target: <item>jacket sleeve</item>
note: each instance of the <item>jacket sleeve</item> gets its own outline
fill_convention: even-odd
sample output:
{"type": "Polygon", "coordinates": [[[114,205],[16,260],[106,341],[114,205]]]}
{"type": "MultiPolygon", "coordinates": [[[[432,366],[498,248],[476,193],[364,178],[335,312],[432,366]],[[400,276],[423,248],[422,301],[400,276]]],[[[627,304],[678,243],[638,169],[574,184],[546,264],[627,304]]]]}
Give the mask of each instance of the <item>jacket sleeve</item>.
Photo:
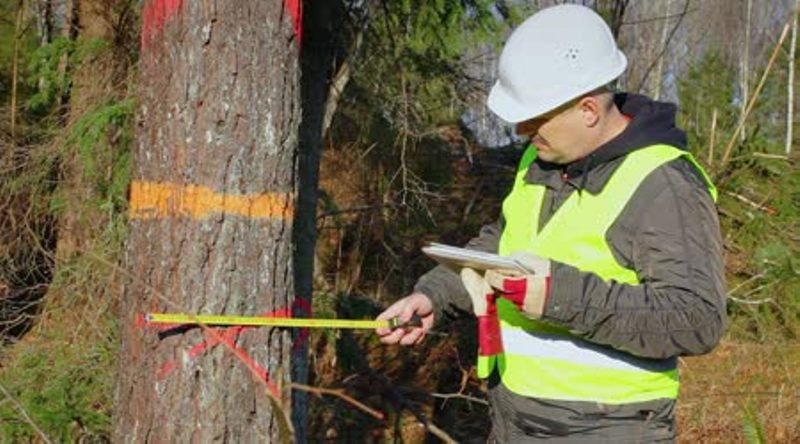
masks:
{"type": "Polygon", "coordinates": [[[702,180],[692,166],[683,159],[678,159],[654,171],[639,188],[606,236],[618,262],[637,271],[640,283],[633,285],[604,280],[592,273],[583,272],[571,266],[554,262],[552,268],[551,289],[543,316],[544,320],[568,327],[572,331],[590,341],[611,346],[642,357],[659,358],[707,353],[717,344],[724,330],[726,310],[721,240],[716,208],[702,180]]]}
{"type": "MultiPolygon", "coordinates": [[[[435,324],[440,325],[444,322],[472,313],[472,305],[471,300],[462,283],[458,274],[446,266],[439,265],[422,276],[415,285],[414,290],[428,296],[433,303],[435,324]]],[[[474,250],[497,253],[502,225],[502,220],[498,222],[484,226],[477,237],[470,240],[465,247],[474,250]]]]}

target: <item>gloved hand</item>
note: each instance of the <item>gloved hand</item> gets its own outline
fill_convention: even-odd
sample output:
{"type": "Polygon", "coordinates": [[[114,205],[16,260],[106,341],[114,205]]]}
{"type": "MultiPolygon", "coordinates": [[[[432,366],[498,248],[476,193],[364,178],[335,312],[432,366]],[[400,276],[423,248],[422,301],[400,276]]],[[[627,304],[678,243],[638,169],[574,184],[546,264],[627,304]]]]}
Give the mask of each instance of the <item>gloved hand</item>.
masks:
{"type": "Polygon", "coordinates": [[[479,356],[491,356],[501,353],[503,349],[501,337],[499,320],[495,302],[496,298],[495,291],[481,275],[473,269],[467,268],[463,268],[460,273],[461,279],[472,301],[473,309],[478,321],[478,352],[479,356]]]}
{"type": "Polygon", "coordinates": [[[497,296],[508,300],[515,304],[520,311],[529,318],[538,319],[542,315],[547,297],[550,291],[551,265],[549,260],[527,253],[512,254],[513,259],[528,271],[527,272],[504,270],[487,270],[483,278],[489,286],[496,291],[497,296]]]}

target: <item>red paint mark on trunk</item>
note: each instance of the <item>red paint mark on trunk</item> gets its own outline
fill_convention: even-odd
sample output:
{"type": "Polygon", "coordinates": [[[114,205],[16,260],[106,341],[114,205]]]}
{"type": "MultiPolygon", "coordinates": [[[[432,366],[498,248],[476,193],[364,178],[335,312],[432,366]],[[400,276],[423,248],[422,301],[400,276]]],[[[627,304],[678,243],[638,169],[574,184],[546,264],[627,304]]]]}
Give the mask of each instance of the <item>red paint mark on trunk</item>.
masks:
{"type": "Polygon", "coordinates": [[[234,353],[240,361],[244,363],[253,374],[265,382],[266,385],[271,394],[276,400],[280,400],[281,396],[277,386],[270,380],[267,370],[257,362],[256,362],[254,358],[243,349],[235,345],[235,342],[231,339],[227,337],[223,337],[222,340],[234,353]]]}
{"type": "Polygon", "coordinates": [[[293,29],[298,41],[298,48],[302,40],[302,0],[284,0],[284,8],[292,23],[293,29]]]}
{"type": "Polygon", "coordinates": [[[143,328],[147,326],[148,324],[145,314],[141,313],[137,315],[136,314],[134,321],[134,325],[138,328],[143,328]]]}
{"type": "Polygon", "coordinates": [[[165,378],[174,371],[177,367],[177,362],[173,360],[174,361],[169,361],[163,364],[156,374],[158,379],[161,380],[165,378]]]}
{"type": "Polygon", "coordinates": [[[182,7],[183,0],[146,0],[142,13],[142,24],[141,45],[142,49],[147,48],[154,38],[156,38],[163,30],[166,23],[176,15],[182,7]]]}
{"type": "MultiPolygon", "coordinates": [[[[257,370],[261,367],[245,352],[234,345],[235,341],[242,332],[252,329],[257,327],[253,327],[235,326],[237,327],[220,328],[215,330],[219,339],[209,336],[203,341],[195,345],[186,351],[186,359],[190,360],[198,357],[205,353],[208,349],[222,342],[224,342],[233,348],[238,350],[242,353],[236,353],[240,358],[244,357],[250,359],[243,362],[253,371],[257,370]]],[[[156,374],[158,379],[163,379],[170,375],[178,366],[177,360],[172,360],[162,364],[156,374]]],[[[270,312],[264,313],[260,316],[271,317],[291,317],[290,311],[286,309],[280,309],[270,312]]],[[[262,369],[264,371],[256,371],[265,381],[269,381],[267,371],[262,369]]],[[[175,328],[175,325],[169,325],[169,328],[175,328]]]]}

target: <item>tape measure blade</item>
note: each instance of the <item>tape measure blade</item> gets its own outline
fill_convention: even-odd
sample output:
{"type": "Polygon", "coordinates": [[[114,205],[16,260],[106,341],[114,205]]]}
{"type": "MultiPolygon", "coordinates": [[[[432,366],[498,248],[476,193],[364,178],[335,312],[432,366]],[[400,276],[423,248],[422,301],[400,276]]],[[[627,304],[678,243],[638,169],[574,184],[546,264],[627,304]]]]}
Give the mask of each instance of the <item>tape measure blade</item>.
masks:
{"type": "Polygon", "coordinates": [[[303,318],[270,317],[252,316],[203,315],[157,313],[148,313],[145,317],[149,323],[170,324],[199,324],[227,326],[263,326],[309,328],[367,329],[386,328],[390,326],[390,320],[359,320],[337,319],[303,318]]]}

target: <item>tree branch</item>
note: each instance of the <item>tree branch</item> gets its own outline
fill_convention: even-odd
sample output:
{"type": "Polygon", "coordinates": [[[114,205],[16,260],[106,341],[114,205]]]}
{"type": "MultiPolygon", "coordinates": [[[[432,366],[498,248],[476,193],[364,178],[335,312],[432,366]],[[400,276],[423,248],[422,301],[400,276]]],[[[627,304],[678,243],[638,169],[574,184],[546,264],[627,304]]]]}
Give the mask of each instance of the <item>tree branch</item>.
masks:
{"type": "Polygon", "coordinates": [[[742,129],[749,115],[752,110],[769,74],[779,52],[788,34],[790,27],[790,23],[787,23],[784,27],[779,39],[768,62],[767,66],[753,95],[750,100],[744,113],[743,113],[739,123],[732,135],[730,140],[725,149],[721,164],[723,168],[727,163],[738,135],[742,129]]]}
{"type": "Polygon", "coordinates": [[[363,411],[379,420],[385,420],[385,415],[381,412],[371,408],[363,403],[348,395],[347,395],[343,389],[334,389],[310,386],[308,385],[296,383],[291,383],[292,388],[312,393],[318,396],[326,395],[335,396],[341,399],[363,411]]]}

